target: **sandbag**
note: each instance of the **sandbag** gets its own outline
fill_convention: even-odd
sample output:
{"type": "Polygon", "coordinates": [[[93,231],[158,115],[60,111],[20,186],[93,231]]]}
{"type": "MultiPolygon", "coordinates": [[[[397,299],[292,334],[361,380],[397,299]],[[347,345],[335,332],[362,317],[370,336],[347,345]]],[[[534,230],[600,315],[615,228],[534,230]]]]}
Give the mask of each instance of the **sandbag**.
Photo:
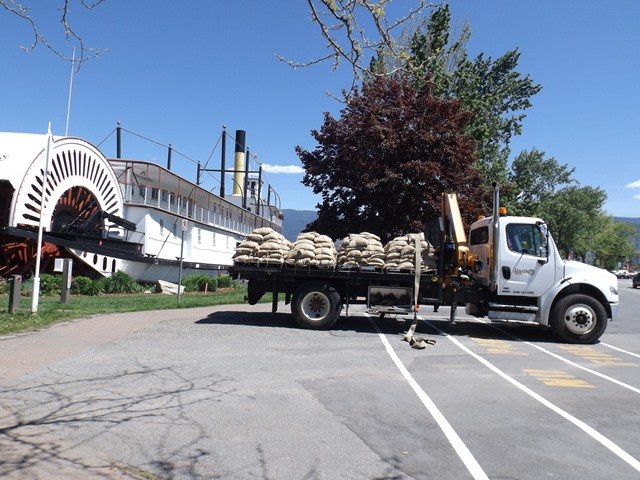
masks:
{"type": "Polygon", "coordinates": [[[437,259],[435,255],[435,250],[431,244],[425,240],[424,233],[418,234],[411,234],[395,238],[385,245],[384,250],[386,252],[384,268],[390,269],[415,270],[415,260],[416,238],[420,241],[421,258],[420,265],[421,270],[431,270],[437,268],[437,259]]]}
{"type": "Polygon", "coordinates": [[[291,265],[297,267],[324,267],[335,267],[337,258],[337,252],[330,237],[313,232],[305,232],[299,234],[296,240],[287,254],[285,261],[287,265],[291,265]]]}
{"type": "Polygon", "coordinates": [[[384,249],[380,241],[378,236],[368,232],[364,232],[357,234],[351,234],[343,239],[338,252],[338,264],[344,267],[362,267],[366,266],[381,267],[384,265],[384,249]]]}
{"type": "Polygon", "coordinates": [[[236,248],[236,252],[233,256],[234,263],[240,264],[245,263],[271,264],[280,265],[284,263],[284,259],[291,248],[291,244],[283,235],[268,227],[260,227],[252,231],[242,243],[236,248]]]}

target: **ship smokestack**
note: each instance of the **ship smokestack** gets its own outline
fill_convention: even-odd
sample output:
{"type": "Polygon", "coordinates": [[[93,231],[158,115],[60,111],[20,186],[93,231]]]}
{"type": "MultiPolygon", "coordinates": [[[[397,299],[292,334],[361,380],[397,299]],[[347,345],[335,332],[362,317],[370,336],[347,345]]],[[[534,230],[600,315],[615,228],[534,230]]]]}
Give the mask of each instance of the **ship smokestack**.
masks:
{"type": "Polygon", "coordinates": [[[233,196],[242,196],[245,185],[245,140],[246,132],[243,130],[236,130],[235,137],[234,171],[234,175],[233,196]]]}

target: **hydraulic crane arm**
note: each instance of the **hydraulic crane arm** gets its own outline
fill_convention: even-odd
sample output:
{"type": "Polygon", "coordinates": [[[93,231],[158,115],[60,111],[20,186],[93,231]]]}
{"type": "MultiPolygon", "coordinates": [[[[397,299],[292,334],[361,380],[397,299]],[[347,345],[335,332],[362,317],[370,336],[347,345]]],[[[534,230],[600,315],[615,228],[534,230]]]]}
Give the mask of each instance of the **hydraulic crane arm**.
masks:
{"type": "Polygon", "coordinates": [[[442,193],[442,213],[445,241],[453,242],[455,246],[455,266],[456,272],[459,267],[467,266],[468,248],[467,240],[457,199],[456,193],[442,193]]]}

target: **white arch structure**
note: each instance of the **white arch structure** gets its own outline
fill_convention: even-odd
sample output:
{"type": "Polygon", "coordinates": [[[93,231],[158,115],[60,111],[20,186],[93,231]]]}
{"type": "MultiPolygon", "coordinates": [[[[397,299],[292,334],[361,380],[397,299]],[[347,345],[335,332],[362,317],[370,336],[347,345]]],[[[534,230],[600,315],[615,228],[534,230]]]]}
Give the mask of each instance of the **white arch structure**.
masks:
{"type": "MultiPolygon", "coordinates": [[[[52,223],[52,215],[56,204],[66,191],[76,186],[85,187],[95,198],[101,211],[119,216],[123,216],[123,198],[115,173],[106,159],[98,149],[82,139],[67,137],[55,138],[51,145],[47,180],[44,181],[46,146],[43,140],[44,136],[34,135],[15,134],[15,141],[36,143],[33,145],[14,145],[13,152],[19,152],[17,158],[6,157],[0,162],[12,169],[13,186],[15,187],[8,224],[13,227],[24,226],[38,227],[41,214],[45,229],[49,230],[52,223]]],[[[113,225],[107,221],[107,226],[113,225]]]]}

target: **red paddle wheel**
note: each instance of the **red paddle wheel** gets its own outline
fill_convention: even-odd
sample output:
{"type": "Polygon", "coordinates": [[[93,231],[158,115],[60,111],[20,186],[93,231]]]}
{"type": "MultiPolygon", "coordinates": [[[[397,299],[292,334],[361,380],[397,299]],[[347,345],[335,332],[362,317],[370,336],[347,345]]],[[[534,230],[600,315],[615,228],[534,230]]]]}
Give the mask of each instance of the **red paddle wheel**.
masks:
{"type": "Polygon", "coordinates": [[[87,189],[81,186],[74,186],[66,191],[58,200],[53,212],[51,226],[51,231],[56,232],[74,232],[92,235],[99,235],[102,224],[100,219],[91,222],[91,217],[100,210],[98,202],[95,196],[87,189]],[[92,225],[87,225],[88,220],[92,225]]]}
{"type": "MultiPolygon", "coordinates": [[[[75,233],[97,236],[101,235],[102,221],[96,214],[101,210],[96,198],[87,188],[80,186],[74,186],[65,192],[57,201],[53,211],[51,224],[47,230],[52,232],[75,233]]],[[[3,235],[4,239],[0,239],[0,276],[6,278],[15,274],[26,276],[33,274],[37,252],[36,240],[17,239],[3,235]]],[[[42,249],[42,258],[41,265],[42,271],[52,270],[54,258],[64,256],[62,252],[54,245],[44,242],[42,249]]]]}

